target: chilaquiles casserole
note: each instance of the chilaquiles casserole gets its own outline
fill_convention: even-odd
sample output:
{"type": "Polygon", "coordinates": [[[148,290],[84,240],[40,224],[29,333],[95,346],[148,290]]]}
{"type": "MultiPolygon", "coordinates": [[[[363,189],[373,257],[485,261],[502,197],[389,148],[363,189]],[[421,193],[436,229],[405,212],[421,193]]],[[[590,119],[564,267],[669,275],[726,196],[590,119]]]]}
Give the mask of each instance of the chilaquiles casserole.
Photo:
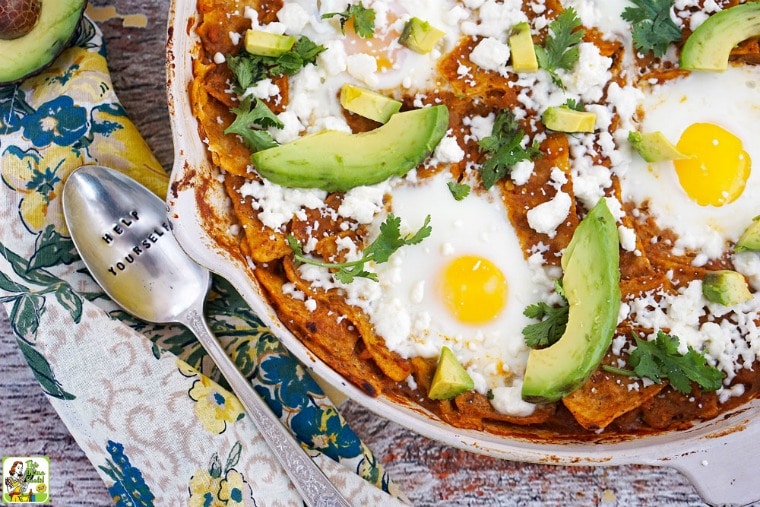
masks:
{"type": "Polygon", "coordinates": [[[197,33],[201,40],[190,87],[191,101],[209,157],[219,174],[237,221],[229,231],[279,319],[316,355],[366,393],[420,405],[453,426],[500,434],[596,439],[684,428],[746,402],[760,390],[760,197],[760,143],[756,142],[760,117],[760,2],[697,0],[406,0],[198,0],[197,33]]]}

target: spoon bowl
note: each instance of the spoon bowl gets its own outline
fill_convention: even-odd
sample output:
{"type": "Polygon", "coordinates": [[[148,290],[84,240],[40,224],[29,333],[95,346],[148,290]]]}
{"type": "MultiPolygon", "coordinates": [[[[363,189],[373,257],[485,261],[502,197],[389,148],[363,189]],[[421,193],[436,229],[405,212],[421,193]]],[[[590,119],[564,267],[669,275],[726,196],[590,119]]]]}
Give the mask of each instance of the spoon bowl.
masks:
{"type": "Polygon", "coordinates": [[[99,166],[81,166],[69,176],[64,186],[62,201],[64,214],[72,240],[91,275],[111,299],[130,313],[143,320],[159,323],[179,322],[185,325],[193,332],[226,379],[308,506],[350,506],[348,502],[301,447],[236,367],[211,332],[203,316],[203,306],[210,283],[210,273],[191,259],[181,248],[172,233],[165,203],[153,193],[132,179],[114,170],[99,166]]]}
{"type": "Polygon", "coordinates": [[[64,188],[63,197],[64,212],[73,241],[92,276],[102,287],[109,297],[140,319],[158,323],[180,322],[187,311],[202,304],[210,284],[210,273],[189,258],[174,239],[163,202],[145,188],[115,171],[98,166],[84,166],[70,176],[64,188]]]}

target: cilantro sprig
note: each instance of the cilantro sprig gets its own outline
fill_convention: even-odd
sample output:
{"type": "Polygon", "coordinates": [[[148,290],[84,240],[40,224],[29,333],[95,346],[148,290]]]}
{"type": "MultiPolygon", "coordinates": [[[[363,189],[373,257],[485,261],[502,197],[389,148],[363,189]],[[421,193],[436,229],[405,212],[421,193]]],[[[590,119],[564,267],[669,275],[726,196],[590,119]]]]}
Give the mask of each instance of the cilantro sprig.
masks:
{"type": "Polygon", "coordinates": [[[604,365],[603,369],[609,372],[629,376],[648,378],[656,383],[661,383],[666,378],[676,390],[684,394],[689,394],[692,389],[692,382],[696,382],[704,391],[714,391],[719,389],[722,385],[723,374],[720,370],[708,364],[704,354],[698,352],[689,345],[686,355],[678,353],[679,338],[658,330],[656,339],[652,341],[643,340],[638,336],[634,334],[636,349],[631,353],[628,362],[633,371],[604,365]]]}
{"type": "Polygon", "coordinates": [[[564,104],[561,106],[569,109],[577,111],[582,112],[586,109],[582,103],[581,103],[572,98],[568,98],[564,104]]]}
{"type": "Polygon", "coordinates": [[[345,25],[349,20],[353,19],[354,31],[362,38],[370,38],[374,36],[375,22],[375,11],[369,8],[365,8],[361,2],[348,6],[347,10],[342,12],[335,12],[323,14],[321,19],[328,19],[338,15],[342,33],[345,33],[345,25]]]}
{"type": "Polygon", "coordinates": [[[418,244],[432,233],[429,214],[425,220],[423,226],[413,234],[402,236],[400,231],[401,219],[390,212],[386,219],[380,226],[380,234],[362,253],[362,257],[358,260],[339,263],[334,263],[319,261],[305,255],[299,242],[294,236],[288,234],[287,241],[289,246],[294,253],[294,257],[297,263],[303,263],[338,270],[333,274],[337,280],[343,283],[351,283],[357,276],[377,281],[377,274],[365,270],[365,264],[369,262],[382,263],[387,262],[391,255],[401,247],[418,244]]]}
{"type": "Polygon", "coordinates": [[[324,46],[318,45],[305,36],[301,36],[290,50],[276,57],[255,55],[242,51],[236,56],[227,56],[227,63],[237,82],[237,91],[242,92],[255,83],[263,79],[284,75],[292,75],[298,72],[302,67],[315,62],[318,55],[325,50],[324,46]]]}
{"type": "Polygon", "coordinates": [[[466,198],[469,194],[471,190],[470,185],[456,181],[451,181],[447,183],[447,185],[449,190],[456,201],[460,201],[466,198]]]}
{"type": "Polygon", "coordinates": [[[277,146],[277,144],[266,129],[270,127],[282,128],[284,125],[274,114],[263,101],[257,99],[253,99],[255,102],[252,108],[252,101],[249,96],[241,101],[240,105],[236,108],[230,109],[237,117],[223,133],[240,135],[244,142],[251,150],[258,151],[277,146]]]}
{"type": "Polygon", "coordinates": [[[680,40],[682,35],[681,30],[670,17],[670,11],[674,4],[673,0],[631,0],[635,7],[627,7],[622,14],[622,18],[632,24],[632,33],[634,48],[645,54],[650,51],[657,57],[663,56],[667,50],[669,45],[680,40]]]}
{"type": "Polygon", "coordinates": [[[561,13],[549,25],[550,33],[543,47],[536,47],[536,55],[539,66],[547,71],[556,85],[565,88],[556,71],[560,69],[571,70],[579,60],[579,50],[578,45],[582,40],[586,32],[581,27],[581,21],[573,8],[568,8],[561,13]]]}
{"type": "Polygon", "coordinates": [[[529,306],[523,312],[526,317],[539,320],[539,322],[527,325],[522,331],[526,345],[531,348],[544,348],[552,345],[560,339],[565,331],[569,314],[569,307],[561,282],[557,281],[555,284],[555,289],[562,299],[560,306],[553,307],[544,302],[540,302],[529,306]]]}
{"type": "Polygon", "coordinates": [[[526,147],[521,146],[525,135],[513,113],[507,110],[502,110],[496,117],[491,135],[480,140],[478,144],[483,151],[489,155],[480,169],[482,182],[485,189],[490,189],[495,183],[508,175],[514,165],[523,160],[533,160],[541,155],[537,141],[526,147]]]}

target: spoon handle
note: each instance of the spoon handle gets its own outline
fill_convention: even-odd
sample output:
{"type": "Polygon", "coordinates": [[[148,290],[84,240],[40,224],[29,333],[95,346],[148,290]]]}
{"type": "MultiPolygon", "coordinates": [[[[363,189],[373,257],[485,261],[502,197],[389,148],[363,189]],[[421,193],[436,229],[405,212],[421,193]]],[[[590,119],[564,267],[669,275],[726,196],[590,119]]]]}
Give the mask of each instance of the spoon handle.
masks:
{"type": "Polygon", "coordinates": [[[328,506],[341,506],[350,507],[351,504],[347,501],[279,420],[236,367],[211,332],[203,316],[201,309],[191,308],[182,315],[182,322],[193,332],[223,375],[272,450],[306,504],[311,507],[328,506]]]}

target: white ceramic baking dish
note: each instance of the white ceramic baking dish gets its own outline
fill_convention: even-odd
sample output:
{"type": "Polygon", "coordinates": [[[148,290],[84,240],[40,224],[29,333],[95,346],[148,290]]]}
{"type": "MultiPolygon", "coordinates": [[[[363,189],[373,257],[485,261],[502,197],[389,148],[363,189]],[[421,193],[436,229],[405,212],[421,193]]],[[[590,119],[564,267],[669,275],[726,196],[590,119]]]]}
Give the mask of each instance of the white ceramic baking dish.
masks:
{"type": "Polygon", "coordinates": [[[192,72],[191,62],[196,50],[197,38],[192,30],[196,21],[195,0],[173,1],[169,19],[167,53],[167,82],[169,107],[175,142],[175,159],[170,190],[167,202],[175,233],[180,243],[196,261],[229,280],[290,351],[318,375],[351,398],[369,409],[430,438],[470,451],[511,460],[564,465],[611,465],[638,464],[671,466],[686,474],[706,501],[715,504],[745,504],[760,500],[760,482],[757,478],[760,458],[760,399],[730,413],[687,430],[615,442],[596,443],[580,442],[548,442],[500,437],[481,432],[453,428],[418,407],[405,406],[382,397],[372,398],[349,383],[305,348],[281,323],[266,302],[250,274],[251,266],[243,259],[235,257],[214,238],[225,234],[227,212],[226,197],[209,162],[191,110],[187,91],[192,72]]]}

